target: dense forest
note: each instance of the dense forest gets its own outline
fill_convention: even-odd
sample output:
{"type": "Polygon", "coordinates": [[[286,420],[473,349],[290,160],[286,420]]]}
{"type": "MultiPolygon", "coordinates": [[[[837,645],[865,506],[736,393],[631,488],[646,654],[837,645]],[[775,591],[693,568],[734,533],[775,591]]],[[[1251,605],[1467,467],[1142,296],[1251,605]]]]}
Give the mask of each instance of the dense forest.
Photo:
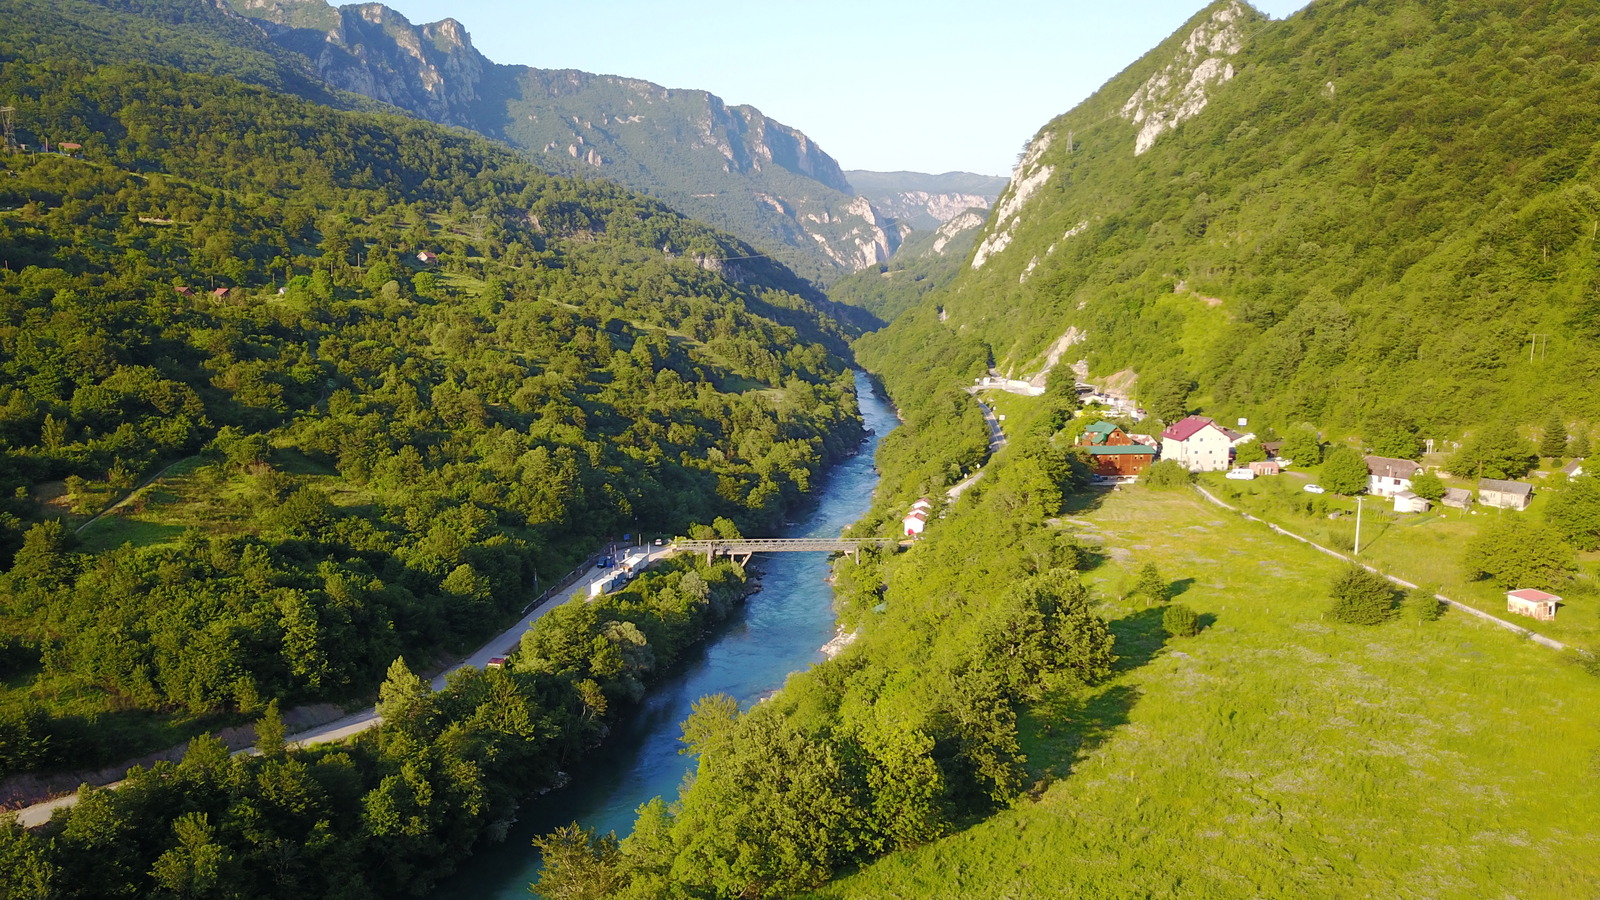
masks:
{"type": "Polygon", "coordinates": [[[1005,248],[974,259],[956,284],[866,343],[868,365],[902,356],[931,341],[968,340],[1013,373],[1036,371],[1045,348],[1075,325],[1088,339],[1073,355],[1087,358],[1093,376],[1126,385],[1137,374],[1136,397],[1179,389],[1181,408],[1287,427],[1302,421],[1340,435],[1395,417],[1423,436],[1444,440],[1502,419],[1535,426],[1556,406],[1571,420],[1599,421],[1594,290],[1600,263],[1593,230],[1600,213],[1593,187],[1597,19],[1585,4],[1324,0],[1283,21],[1271,21],[1230,0],[1221,0],[1034,137],[1027,162],[996,208],[1005,209],[1030,176],[1039,184],[1011,215],[993,214],[986,238],[1005,248]],[[1224,68],[1234,77],[1204,82],[1204,107],[1137,153],[1136,96],[1174,116],[1192,72],[1224,68]]]}
{"type": "Polygon", "coordinates": [[[11,58],[0,69],[0,89],[17,108],[22,142],[81,143],[81,151],[9,155],[1,181],[0,411],[4,635],[3,772],[115,761],[133,750],[112,723],[140,717],[256,716],[265,703],[352,698],[370,691],[399,653],[424,662],[485,632],[532,600],[537,576],[561,575],[606,537],[644,530],[671,535],[722,516],[747,530],[772,527],[828,461],[853,450],[860,434],[852,380],[840,356],[850,335],[821,312],[792,274],[758,261],[724,277],[718,259],[753,255],[748,247],[620,188],[546,176],[480,140],[407,119],[335,111],[226,79],[145,66],[96,67],[65,56],[40,62],[11,58]],[[127,527],[113,517],[76,536],[75,527],[174,462],[183,503],[157,498],[127,527]]]}

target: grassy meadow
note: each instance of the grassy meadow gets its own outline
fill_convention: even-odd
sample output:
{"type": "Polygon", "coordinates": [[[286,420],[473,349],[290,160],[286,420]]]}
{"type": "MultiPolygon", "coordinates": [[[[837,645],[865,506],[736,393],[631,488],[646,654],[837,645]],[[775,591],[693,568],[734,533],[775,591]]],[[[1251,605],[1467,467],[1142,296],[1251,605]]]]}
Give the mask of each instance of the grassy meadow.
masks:
{"type": "MultiPolygon", "coordinates": [[[[1445,595],[1565,643],[1588,648],[1600,647],[1600,600],[1594,589],[1595,554],[1579,554],[1579,564],[1584,576],[1568,588],[1557,590],[1564,600],[1554,621],[1542,622],[1506,614],[1505,591],[1486,581],[1471,582],[1462,577],[1461,564],[1466,545],[1483,525],[1500,516],[1525,516],[1540,522],[1549,496],[1536,488],[1534,504],[1525,512],[1474,507],[1475,513],[1438,506],[1426,514],[1394,514],[1391,500],[1379,497],[1363,498],[1361,558],[1368,564],[1413,583],[1437,587],[1445,595]]],[[[1234,506],[1326,546],[1349,554],[1355,538],[1355,500],[1331,494],[1321,495],[1328,510],[1344,513],[1337,519],[1294,511],[1291,504],[1303,495],[1305,480],[1295,472],[1283,476],[1260,478],[1250,482],[1228,481],[1217,475],[1203,476],[1202,483],[1215,495],[1234,506]]],[[[1467,482],[1451,482],[1452,486],[1470,487],[1467,482]]]]}
{"type": "Polygon", "coordinates": [[[1135,486],[1097,495],[1064,523],[1099,553],[1088,575],[1118,636],[1119,673],[1092,693],[1046,697],[1022,717],[1034,789],[1011,808],[931,845],[885,858],[816,892],[818,898],[1258,897],[1573,898],[1600,895],[1600,680],[1562,662],[1560,655],[1458,612],[1426,625],[1402,620],[1376,627],[1342,626],[1321,619],[1336,561],[1208,504],[1191,491],[1160,492],[1135,486]],[[1157,563],[1179,601],[1199,611],[1206,628],[1194,638],[1166,639],[1158,610],[1119,598],[1148,560],[1157,563]]]}

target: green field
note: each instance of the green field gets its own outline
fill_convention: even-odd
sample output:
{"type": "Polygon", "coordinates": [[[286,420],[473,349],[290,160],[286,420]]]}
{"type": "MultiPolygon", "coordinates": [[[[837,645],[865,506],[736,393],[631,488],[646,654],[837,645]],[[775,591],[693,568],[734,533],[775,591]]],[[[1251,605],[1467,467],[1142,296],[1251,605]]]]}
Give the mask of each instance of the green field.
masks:
{"type": "Polygon", "coordinates": [[[1007,811],[918,850],[892,855],[814,894],[831,898],[1240,897],[1594,897],[1600,886],[1600,683],[1556,653],[1460,613],[1423,626],[1405,620],[1368,628],[1324,622],[1325,588],[1338,562],[1208,504],[1192,493],[1128,488],[1100,496],[1067,522],[1104,560],[1088,574],[1119,637],[1120,673],[1090,695],[1049,697],[1022,718],[1034,790],[1007,811]],[[1208,626],[1195,638],[1162,640],[1158,611],[1117,599],[1143,562],[1156,561],[1181,601],[1201,613],[1208,626]]]}
{"type": "MultiPolygon", "coordinates": [[[[1363,497],[1361,558],[1371,565],[1413,583],[1436,587],[1445,595],[1565,643],[1600,648],[1600,600],[1594,589],[1595,554],[1580,554],[1579,561],[1585,575],[1568,588],[1557,590],[1564,600],[1554,621],[1540,622],[1506,614],[1505,591],[1488,582],[1469,582],[1462,577],[1461,563],[1465,547],[1483,525],[1500,516],[1524,516],[1541,522],[1548,495],[1536,489],[1534,503],[1526,512],[1475,507],[1476,513],[1437,506],[1427,514],[1393,514],[1391,501],[1378,497],[1363,497]]],[[[1307,482],[1293,473],[1249,482],[1227,481],[1216,475],[1201,478],[1203,485],[1222,500],[1309,539],[1347,553],[1355,542],[1355,500],[1331,494],[1322,495],[1329,511],[1345,513],[1337,519],[1294,512],[1289,505],[1292,497],[1303,496],[1302,486],[1307,482]]],[[[1452,486],[1471,487],[1467,482],[1452,482],[1452,486]]]]}

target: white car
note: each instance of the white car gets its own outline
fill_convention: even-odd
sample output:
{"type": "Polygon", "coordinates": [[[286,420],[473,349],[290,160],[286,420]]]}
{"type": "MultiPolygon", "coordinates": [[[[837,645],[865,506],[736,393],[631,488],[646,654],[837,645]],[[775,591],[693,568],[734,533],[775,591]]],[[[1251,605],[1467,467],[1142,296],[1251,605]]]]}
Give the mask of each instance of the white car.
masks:
{"type": "Polygon", "coordinates": [[[1306,492],[1316,494],[1323,494],[1327,491],[1323,487],[1317,484],[1307,484],[1302,488],[1306,492]]]}
{"type": "Polygon", "coordinates": [[[1235,468],[1226,473],[1225,478],[1233,480],[1254,480],[1256,476],[1254,472],[1247,468],[1235,468]]]}

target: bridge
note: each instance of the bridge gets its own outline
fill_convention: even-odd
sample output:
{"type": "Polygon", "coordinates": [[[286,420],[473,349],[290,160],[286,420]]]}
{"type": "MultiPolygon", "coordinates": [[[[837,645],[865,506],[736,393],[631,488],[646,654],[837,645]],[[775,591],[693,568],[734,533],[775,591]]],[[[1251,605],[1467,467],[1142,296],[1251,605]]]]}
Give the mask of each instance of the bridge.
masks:
{"type": "Polygon", "coordinates": [[[705,553],[709,562],[718,554],[733,557],[743,565],[753,553],[788,552],[808,552],[849,553],[859,562],[859,551],[865,546],[895,547],[900,542],[894,538],[834,539],[824,538],[755,538],[749,539],[677,540],[671,546],[677,551],[705,553]],[[743,559],[737,559],[742,553],[743,559]]]}

